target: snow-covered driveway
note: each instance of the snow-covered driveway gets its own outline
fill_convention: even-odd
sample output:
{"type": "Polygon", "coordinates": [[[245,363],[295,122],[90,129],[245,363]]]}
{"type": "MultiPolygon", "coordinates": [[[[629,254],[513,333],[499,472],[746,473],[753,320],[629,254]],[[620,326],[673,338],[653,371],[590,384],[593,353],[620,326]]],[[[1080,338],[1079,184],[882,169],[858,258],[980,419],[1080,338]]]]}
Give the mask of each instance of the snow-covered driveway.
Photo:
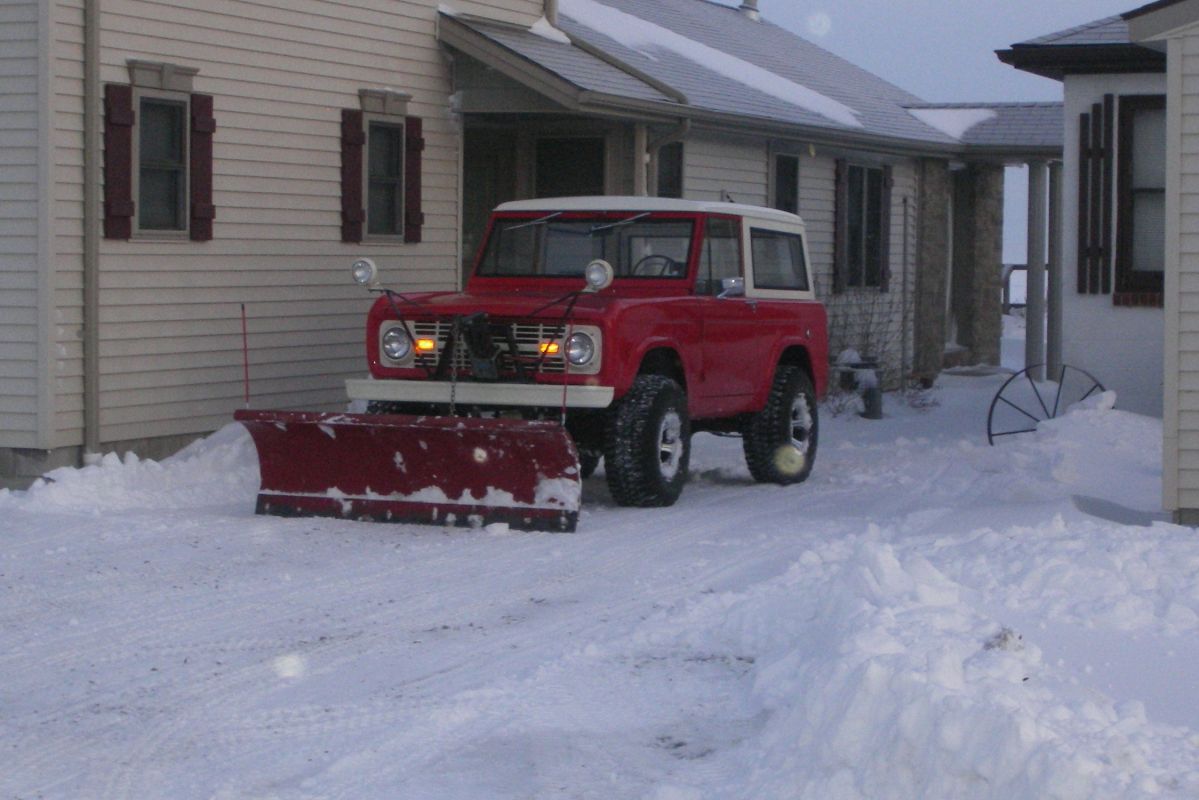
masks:
{"type": "Polygon", "coordinates": [[[889,396],[886,421],[824,416],[816,470],[807,485],[786,489],[750,484],[737,441],[696,436],[692,482],[673,509],[613,508],[600,477],[587,481],[579,532],[569,536],[254,517],[257,467],[250,439],[233,426],[164,464],[109,459],[100,467],[56,472],[54,482],[23,493],[0,493],[0,798],[526,799],[1017,798],[1199,797],[1199,535],[1159,520],[1160,422],[1100,407],[1079,411],[995,449],[985,446],[984,413],[1000,379],[947,377],[929,410],[910,409],[889,396]]]}

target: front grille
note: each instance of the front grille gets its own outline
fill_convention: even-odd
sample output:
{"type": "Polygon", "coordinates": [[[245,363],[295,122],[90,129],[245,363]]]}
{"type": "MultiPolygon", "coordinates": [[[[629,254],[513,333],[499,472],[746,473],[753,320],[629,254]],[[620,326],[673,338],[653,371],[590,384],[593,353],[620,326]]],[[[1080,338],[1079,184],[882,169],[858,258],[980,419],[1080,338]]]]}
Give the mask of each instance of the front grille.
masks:
{"type": "MultiPolygon", "coordinates": [[[[498,363],[501,373],[509,375],[518,374],[509,343],[508,332],[510,328],[517,347],[516,356],[530,374],[536,371],[545,374],[561,374],[565,371],[564,330],[554,325],[516,323],[512,324],[492,322],[490,326],[492,339],[499,351],[498,363]],[[557,354],[548,354],[542,359],[539,352],[541,342],[549,342],[556,332],[562,334],[555,339],[563,349],[557,354]]],[[[437,344],[436,352],[417,354],[416,359],[417,366],[429,369],[435,368],[447,343],[452,326],[452,321],[417,321],[412,324],[414,338],[433,339],[437,344]]],[[[455,349],[455,365],[460,375],[470,375],[470,360],[465,343],[461,341],[455,349]]]]}

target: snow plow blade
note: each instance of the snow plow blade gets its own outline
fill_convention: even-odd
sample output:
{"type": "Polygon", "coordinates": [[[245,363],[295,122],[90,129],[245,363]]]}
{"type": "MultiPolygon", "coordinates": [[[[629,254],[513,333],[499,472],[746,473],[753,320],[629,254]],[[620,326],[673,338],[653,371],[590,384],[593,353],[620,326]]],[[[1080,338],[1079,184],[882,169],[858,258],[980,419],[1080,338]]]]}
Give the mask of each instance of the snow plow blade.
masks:
{"type": "Polygon", "coordinates": [[[577,451],[567,432],[556,423],[501,419],[275,411],[237,411],[234,418],[248,428],[260,457],[261,483],[255,512],[283,516],[313,516],[472,527],[504,522],[514,529],[574,532],[582,493],[577,451]]]}

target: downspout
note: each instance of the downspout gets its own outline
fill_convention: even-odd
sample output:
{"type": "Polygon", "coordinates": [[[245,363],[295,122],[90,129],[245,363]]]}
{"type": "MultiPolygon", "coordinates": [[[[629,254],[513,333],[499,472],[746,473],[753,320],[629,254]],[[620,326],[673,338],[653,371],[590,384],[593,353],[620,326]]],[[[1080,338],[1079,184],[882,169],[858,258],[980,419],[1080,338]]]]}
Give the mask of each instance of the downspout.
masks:
{"type": "Polygon", "coordinates": [[[99,404],[99,247],[101,159],[100,54],[100,0],[84,0],[84,153],[83,264],[83,462],[88,465],[98,459],[100,451],[99,404]]]}
{"type": "Polygon", "coordinates": [[[547,21],[552,25],[556,27],[558,23],[558,0],[545,0],[544,5],[544,14],[547,21]]]}

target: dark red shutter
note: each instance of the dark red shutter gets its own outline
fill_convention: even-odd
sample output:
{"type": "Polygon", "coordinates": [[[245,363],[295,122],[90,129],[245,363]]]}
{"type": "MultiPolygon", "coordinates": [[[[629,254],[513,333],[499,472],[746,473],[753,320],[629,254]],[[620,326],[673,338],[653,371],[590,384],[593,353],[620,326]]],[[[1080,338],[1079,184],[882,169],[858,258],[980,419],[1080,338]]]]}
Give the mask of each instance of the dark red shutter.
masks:
{"type": "Polygon", "coordinates": [[[1081,294],[1090,293],[1090,264],[1093,257],[1090,247],[1091,242],[1089,205],[1091,193],[1090,186],[1090,162],[1092,157],[1090,144],[1091,136],[1091,118],[1089,113],[1081,113],[1079,119],[1078,204],[1077,223],[1077,246],[1078,252],[1077,275],[1077,291],[1081,294]]]}
{"type": "Polygon", "coordinates": [[[213,99],[210,95],[192,94],[190,98],[191,117],[190,166],[189,178],[190,188],[190,239],[196,241],[210,241],[213,237],[213,221],[215,217],[215,208],[213,204],[213,136],[216,126],[213,114],[213,99]]]}
{"type": "Polygon", "coordinates": [[[124,84],[107,84],[105,88],[104,153],[104,210],[103,233],[105,239],[131,239],[134,208],[132,193],[132,137],[135,118],[132,87],[124,84]]]}
{"type": "Polygon", "coordinates": [[[834,255],[833,274],[833,293],[841,293],[845,291],[848,271],[848,194],[849,168],[846,160],[839,158],[836,162],[835,185],[834,255]]]}
{"type": "Polygon", "coordinates": [[[1112,261],[1114,238],[1114,217],[1113,212],[1115,183],[1114,178],[1115,144],[1114,95],[1108,94],[1104,95],[1103,113],[1103,193],[1101,213],[1102,221],[1101,255],[1102,259],[1101,274],[1101,290],[1103,294],[1110,294],[1112,290],[1112,261]]]}
{"type": "Polygon", "coordinates": [[[406,117],[405,137],[404,241],[410,243],[419,243],[422,238],[422,227],[424,223],[424,216],[422,208],[422,156],[425,144],[422,132],[422,119],[418,117],[406,117]]]}
{"type": "Polygon", "coordinates": [[[361,242],[363,238],[363,225],[365,218],[363,195],[363,153],[365,141],[364,116],[362,110],[352,109],[342,109],[341,137],[342,241],[349,243],[361,242]]]}
{"type": "Polygon", "coordinates": [[[893,169],[889,165],[882,168],[883,176],[881,200],[880,227],[880,263],[879,268],[880,280],[879,289],[884,292],[889,290],[891,275],[891,244],[892,234],[891,230],[893,185],[893,169]]]}

